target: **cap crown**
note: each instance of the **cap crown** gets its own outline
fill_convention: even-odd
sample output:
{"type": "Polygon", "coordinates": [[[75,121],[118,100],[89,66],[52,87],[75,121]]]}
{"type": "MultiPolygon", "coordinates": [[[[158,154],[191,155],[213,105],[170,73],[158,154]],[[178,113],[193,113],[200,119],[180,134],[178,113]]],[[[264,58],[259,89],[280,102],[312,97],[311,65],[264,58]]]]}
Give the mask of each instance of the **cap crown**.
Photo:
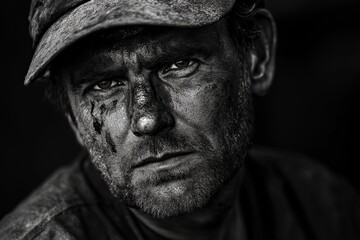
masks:
{"type": "Polygon", "coordinates": [[[29,16],[29,21],[30,23],[29,30],[35,46],[43,34],[55,21],[63,15],[71,11],[71,10],[84,3],[91,0],[32,0],[31,4],[29,16]]]}
{"type": "MultiPolygon", "coordinates": [[[[69,12],[80,5],[93,0],[32,0],[30,10],[29,16],[30,28],[29,30],[35,46],[38,43],[41,37],[48,28],[58,19],[65,14],[69,12]]],[[[161,0],[164,2],[168,2],[169,5],[175,4],[181,1],[167,0],[161,0]]],[[[151,4],[151,2],[157,2],[160,0],[145,0],[146,4],[151,4]]],[[[193,4],[196,5],[201,4],[204,0],[197,1],[193,0],[193,4]]],[[[242,2],[256,2],[253,0],[242,0],[242,2]]],[[[207,2],[211,1],[216,2],[220,1],[208,0],[207,2]]],[[[124,1],[119,0],[119,3],[124,1]]]]}
{"type": "Polygon", "coordinates": [[[186,27],[197,27],[213,23],[220,19],[231,10],[235,2],[249,6],[263,0],[32,0],[29,18],[30,24],[30,34],[33,40],[33,44],[35,52],[27,74],[24,81],[26,85],[44,74],[53,60],[57,56],[68,47],[80,39],[94,32],[113,27],[117,27],[138,24],[186,27]]]}

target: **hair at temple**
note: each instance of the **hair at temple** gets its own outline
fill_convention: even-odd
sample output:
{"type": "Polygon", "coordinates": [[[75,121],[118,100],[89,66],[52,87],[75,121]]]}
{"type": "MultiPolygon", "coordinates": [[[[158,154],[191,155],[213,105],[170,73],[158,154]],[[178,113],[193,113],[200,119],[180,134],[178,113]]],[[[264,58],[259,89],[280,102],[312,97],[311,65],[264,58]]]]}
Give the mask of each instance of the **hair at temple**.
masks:
{"type": "MultiPolygon", "coordinates": [[[[228,23],[228,29],[231,36],[229,36],[233,39],[236,49],[238,50],[238,54],[243,56],[247,51],[253,47],[253,41],[258,35],[260,29],[254,17],[257,9],[256,2],[250,6],[246,5],[241,0],[237,0],[233,8],[225,17],[228,23]]],[[[76,124],[74,116],[71,109],[67,95],[64,90],[64,87],[60,78],[56,76],[59,69],[57,68],[61,68],[61,60],[55,62],[50,69],[50,76],[47,82],[47,85],[45,93],[46,98],[60,110],[64,113],[70,116],[74,124],[76,124]]],[[[126,30],[122,32],[123,36],[127,36],[131,35],[136,34],[137,30],[133,28],[133,30],[126,30]]]]}

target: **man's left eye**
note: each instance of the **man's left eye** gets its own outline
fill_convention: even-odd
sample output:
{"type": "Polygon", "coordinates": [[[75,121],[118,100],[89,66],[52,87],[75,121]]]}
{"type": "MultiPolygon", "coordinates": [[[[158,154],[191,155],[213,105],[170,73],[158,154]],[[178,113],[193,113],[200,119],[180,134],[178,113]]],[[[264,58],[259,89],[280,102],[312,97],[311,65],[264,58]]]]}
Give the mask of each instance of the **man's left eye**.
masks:
{"type": "Polygon", "coordinates": [[[173,72],[178,77],[183,77],[188,75],[194,72],[197,68],[199,64],[195,61],[190,59],[186,59],[184,60],[180,60],[175,62],[170,65],[167,66],[162,72],[162,74],[166,74],[170,72],[173,72]]]}
{"type": "Polygon", "coordinates": [[[104,81],[98,82],[98,83],[94,85],[93,89],[96,90],[107,90],[111,88],[120,84],[120,82],[113,80],[106,80],[104,81]]]}

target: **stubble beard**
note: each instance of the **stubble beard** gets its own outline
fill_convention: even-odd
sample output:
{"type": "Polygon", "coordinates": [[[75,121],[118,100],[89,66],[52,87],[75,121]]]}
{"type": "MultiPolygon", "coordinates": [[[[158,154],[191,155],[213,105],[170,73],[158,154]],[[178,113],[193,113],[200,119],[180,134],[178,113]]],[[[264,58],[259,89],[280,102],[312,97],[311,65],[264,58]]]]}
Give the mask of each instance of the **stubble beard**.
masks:
{"type": "MultiPolygon", "coordinates": [[[[251,99],[250,83],[244,80],[239,87],[239,92],[236,96],[228,99],[229,107],[225,110],[218,113],[218,117],[219,121],[215,124],[219,132],[221,149],[216,150],[209,148],[210,144],[205,138],[198,137],[196,142],[192,141],[181,135],[164,136],[157,141],[153,141],[148,148],[158,148],[158,151],[169,146],[175,148],[185,148],[191,146],[195,148],[206,162],[207,169],[197,169],[189,170],[187,174],[174,176],[170,174],[164,174],[160,177],[155,176],[147,181],[141,182],[135,186],[132,184],[131,175],[127,169],[123,169],[122,174],[122,182],[113,175],[106,164],[107,160],[106,157],[110,152],[98,151],[102,148],[93,144],[87,144],[93,164],[99,170],[108,186],[110,191],[121,203],[154,217],[162,219],[186,214],[202,208],[209,202],[238,171],[242,166],[251,143],[253,130],[253,107],[251,99]],[[155,185],[168,184],[168,181],[174,181],[174,180],[183,182],[179,186],[185,189],[184,194],[180,196],[170,195],[173,190],[169,184],[169,194],[165,198],[149,189],[149,184],[155,185]],[[191,178],[187,178],[190,174],[191,178]]],[[[126,162],[131,162],[134,156],[125,156],[119,161],[126,162]]]]}

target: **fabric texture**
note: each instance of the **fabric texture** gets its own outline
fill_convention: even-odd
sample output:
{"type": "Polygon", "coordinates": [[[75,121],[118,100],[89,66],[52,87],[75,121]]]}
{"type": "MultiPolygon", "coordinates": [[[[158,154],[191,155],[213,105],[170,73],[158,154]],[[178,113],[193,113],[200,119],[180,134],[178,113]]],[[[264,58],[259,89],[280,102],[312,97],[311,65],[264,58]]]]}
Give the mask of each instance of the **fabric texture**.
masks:
{"type": "Polygon", "coordinates": [[[213,23],[220,19],[231,10],[235,0],[184,0],[180,1],[176,0],[104,0],[33,0],[29,17],[30,23],[30,33],[36,47],[34,55],[25,78],[25,86],[42,75],[45,71],[50,62],[61,52],[75,42],[88,35],[97,31],[115,27],[130,25],[155,25],[168,26],[197,27],[213,23]]]}
{"type": "MultiPolygon", "coordinates": [[[[246,172],[240,192],[239,206],[242,210],[248,238],[254,240],[270,239],[283,240],[299,240],[306,239],[323,240],[341,239],[345,240],[360,239],[360,198],[357,192],[344,180],[335,176],[323,167],[301,157],[297,157],[261,150],[254,150],[246,163],[246,172]]],[[[59,170],[54,174],[37,190],[0,222],[0,240],[59,239],[162,239],[139,222],[128,208],[116,202],[109,193],[104,183],[85,155],[72,165],[59,170]]]]}

